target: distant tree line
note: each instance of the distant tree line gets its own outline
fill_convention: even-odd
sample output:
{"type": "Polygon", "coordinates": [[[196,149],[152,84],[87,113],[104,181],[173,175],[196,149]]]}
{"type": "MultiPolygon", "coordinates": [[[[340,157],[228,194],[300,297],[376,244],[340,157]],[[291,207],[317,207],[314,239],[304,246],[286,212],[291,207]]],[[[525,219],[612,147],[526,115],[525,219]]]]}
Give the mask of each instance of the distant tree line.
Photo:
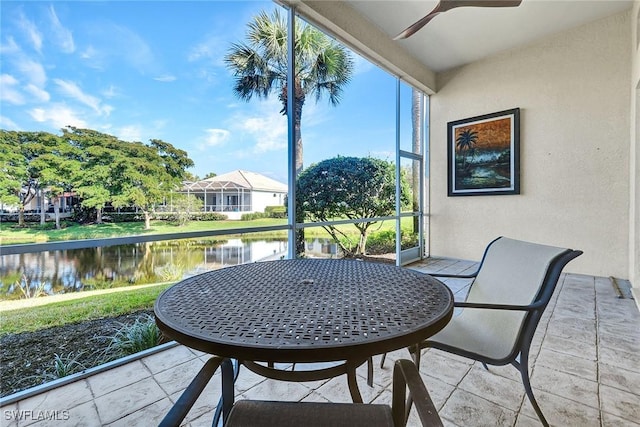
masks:
{"type": "Polygon", "coordinates": [[[24,209],[38,193],[46,194],[54,203],[54,211],[56,215],[56,227],[59,228],[59,201],[65,192],[74,192],[81,200],[81,207],[88,209],[95,209],[97,222],[102,222],[102,213],[107,203],[114,207],[134,206],[144,213],[145,228],[150,228],[150,222],[155,206],[163,202],[170,193],[180,188],[184,179],[193,178],[186,170],[194,164],[185,151],[159,139],[151,139],[148,144],[123,141],[114,136],[89,129],[68,127],[61,130],[62,136],[40,131],[14,131],[0,130],[0,202],[6,205],[17,205],[19,209],[19,225],[24,226],[24,209]]]}

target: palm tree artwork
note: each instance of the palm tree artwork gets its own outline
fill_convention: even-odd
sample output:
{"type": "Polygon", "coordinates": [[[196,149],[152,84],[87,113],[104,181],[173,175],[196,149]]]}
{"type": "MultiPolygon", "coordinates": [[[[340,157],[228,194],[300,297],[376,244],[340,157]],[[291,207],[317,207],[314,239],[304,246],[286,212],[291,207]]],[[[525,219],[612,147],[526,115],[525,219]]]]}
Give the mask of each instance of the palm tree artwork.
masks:
{"type": "MultiPolygon", "coordinates": [[[[271,15],[263,11],[247,24],[246,41],[233,44],[223,61],[233,73],[235,78],[234,92],[238,98],[249,102],[253,96],[264,99],[275,92],[282,104],[281,114],[287,114],[287,19],[276,8],[271,15]]],[[[313,96],[317,102],[325,95],[332,106],[339,104],[344,87],[348,84],[353,72],[354,64],[350,51],[314,27],[301,23],[296,23],[295,34],[295,98],[294,123],[296,135],[296,157],[295,161],[296,175],[300,173],[303,167],[303,146],[300,132],[303,106],[308,96],[313,96]]]]}
{"type": "MultiPolygon", "coordinates": [[[[478,133],[471,129],[463,129],[456,138],[456,143],[457,151],[461,159],[460,170],[457,172],[459,176],[464,176],[470,174],[470,165],[467,160],[469,156],[473,157],[475,153],[475,145],[478,140],[478,133]]],[[[457,159],[455,164],[458,164],[457,159]]]]}

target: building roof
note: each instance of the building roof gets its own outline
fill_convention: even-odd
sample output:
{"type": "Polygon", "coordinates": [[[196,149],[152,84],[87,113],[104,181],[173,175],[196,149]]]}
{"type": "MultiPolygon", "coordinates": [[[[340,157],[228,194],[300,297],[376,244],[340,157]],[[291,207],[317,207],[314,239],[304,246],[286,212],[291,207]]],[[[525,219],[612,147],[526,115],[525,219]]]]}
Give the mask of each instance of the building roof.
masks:
{"type": "Polygon", "coordinates": [[[246,189],[254,191],[262,191],[286,193],[288,189],[287,185],[267,177],[258,173],[240,170],[236,170],[231,172],[195,182],[186,183],[185,188],[191,190],[205,190],[246,189]]]}

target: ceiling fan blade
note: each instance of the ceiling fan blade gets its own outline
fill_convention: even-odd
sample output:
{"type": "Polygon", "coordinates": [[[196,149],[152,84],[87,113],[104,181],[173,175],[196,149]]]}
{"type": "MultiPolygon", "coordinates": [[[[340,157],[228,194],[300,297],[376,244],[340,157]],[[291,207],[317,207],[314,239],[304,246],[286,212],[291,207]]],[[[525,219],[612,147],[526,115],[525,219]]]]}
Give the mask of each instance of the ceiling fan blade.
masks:
{"type": "Polygon", "coordinates": [[[395,40],[406,39],[418,31],[439,14],[455,8],[462,7],[516,7],[521,4],[522,0],[441,0],[434,9],[425,16],[410,26],[392,39],[395,40]]]}

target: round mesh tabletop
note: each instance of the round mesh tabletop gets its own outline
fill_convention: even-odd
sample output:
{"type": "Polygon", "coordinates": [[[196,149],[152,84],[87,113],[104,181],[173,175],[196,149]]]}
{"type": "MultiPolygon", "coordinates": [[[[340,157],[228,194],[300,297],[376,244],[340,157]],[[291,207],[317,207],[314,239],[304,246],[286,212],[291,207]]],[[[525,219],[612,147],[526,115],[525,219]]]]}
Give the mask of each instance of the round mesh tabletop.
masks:
{"type": "Polygon", "coordinates": [[[190,347],[221,356],[245,360],[272,362],[319,362],[361,358],[409,346],[427,338],[444,327],[451,317],[453,310],[453,298],[450,290],[439,281],[425,274],[388,264],[342,260],[303,259],[253,263],[220,269],[185,279],[162,293],[155,303],[156,322],[166,335],[190,347]]]}

